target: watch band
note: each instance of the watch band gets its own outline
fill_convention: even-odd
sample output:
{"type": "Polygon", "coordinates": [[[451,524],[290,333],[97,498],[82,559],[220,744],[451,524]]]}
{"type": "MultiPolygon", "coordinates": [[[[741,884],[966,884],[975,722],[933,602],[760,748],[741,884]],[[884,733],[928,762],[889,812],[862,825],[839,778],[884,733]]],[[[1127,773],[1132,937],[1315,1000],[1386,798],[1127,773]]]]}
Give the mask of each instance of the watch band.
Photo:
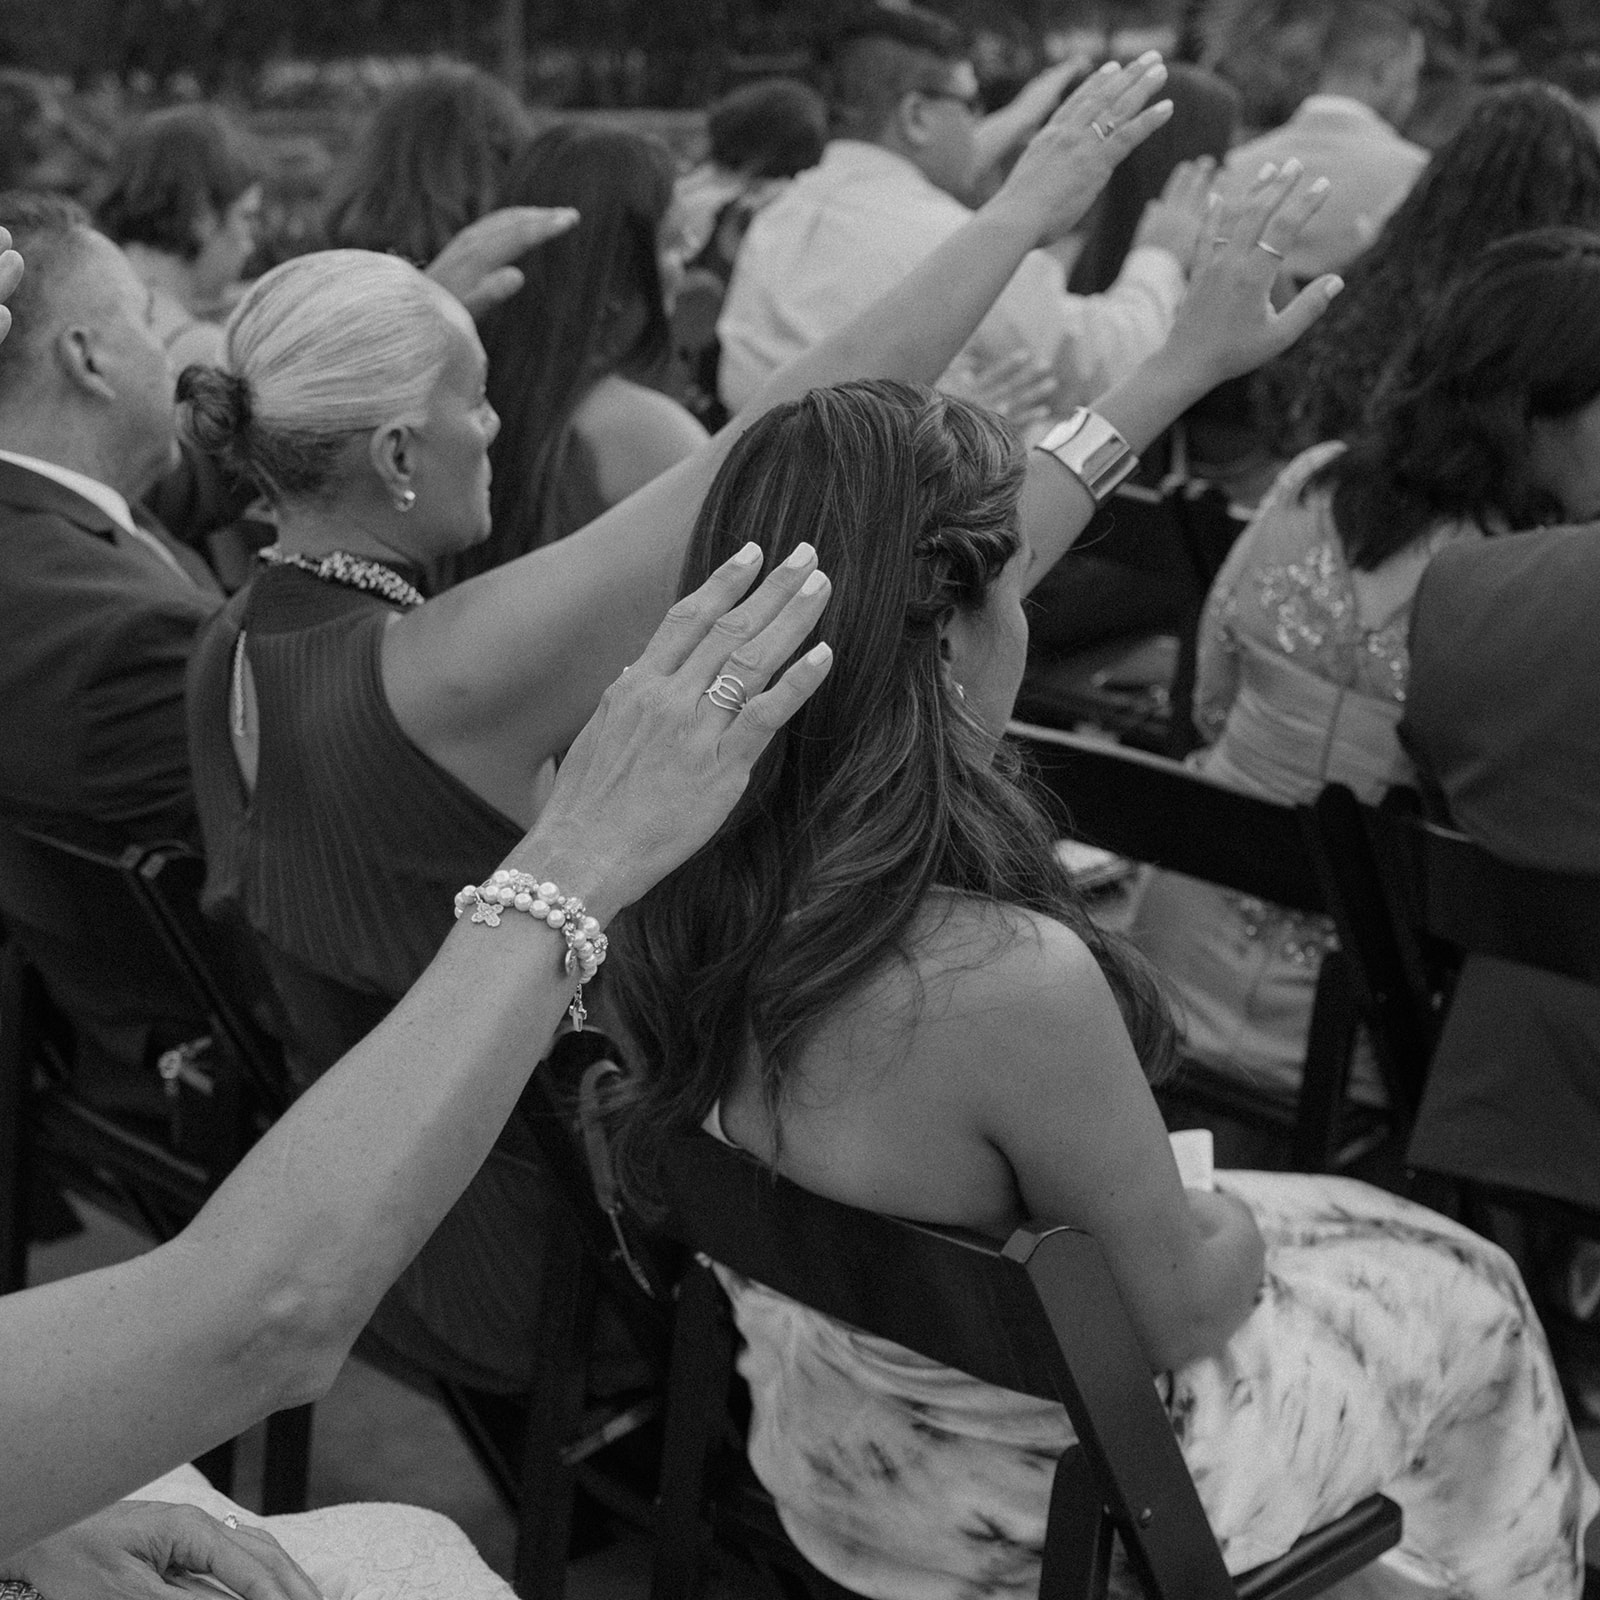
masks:
{"type": "Polygon", "coordinates": [[[1080,407],[1042,437],[1033,447],[1050,454],[1078,479],[1098,506],[1138,467],[1139,458],[1116,428],[1099,415],[1085,407],[1080,407]]]}

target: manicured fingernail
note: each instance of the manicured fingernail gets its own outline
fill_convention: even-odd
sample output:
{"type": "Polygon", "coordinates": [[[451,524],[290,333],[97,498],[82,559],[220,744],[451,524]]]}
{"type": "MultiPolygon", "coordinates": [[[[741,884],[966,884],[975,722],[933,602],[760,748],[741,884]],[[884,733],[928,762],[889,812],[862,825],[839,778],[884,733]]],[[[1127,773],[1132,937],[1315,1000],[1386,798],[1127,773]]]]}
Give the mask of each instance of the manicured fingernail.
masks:
{"type": "Polygon", "coordinates": [[[1263,165],[1258,172],[1256,182],[1264,182],[1276,173],[1277,169],[1275,163],[1268,162],[1263,165]]]}
{"type": "Polygon", "coordinates": [[[1161,60],[1161,52],[1157,49],[1153,48],[1142,53],[1138,60],[1137,64],[1142,65],[1161,60]]]}
{"type": "Polygon", "coordinates": [[[817,570],[811,573],[800,587],[799,594],[803,596],[813,595],[825,587],[829,581],[823,571],[817,570]]]}
{"type": "Polygon", "coordinates": [[[1331,180],[1324,176],[1316,179],[1309,187],[1308,193],[1315,195],[1320,195],[1327,192],[1331,187],[1331,180]]]}
{"type": "Polygon", "coordinates": [[[1167,75],[1167,69],[1164,63],[1158,63],[1145,74],[1145,82],[1157,83],[1164,81],[1167,75]]]}
{"type": "Polygon", "coordinates": [[[1117,73],[1121,70],[1121,64],[1114,59],[1104,62],[1097,70],[1097,75],[1104,77],[1117,73]]]}
{"type": "Polygon", "coordinates": [[[822,642],[813,647],[804,657],[805,663],[813,665],[823,665],[831,660],[833,652],[829,644],[822,642]]]}
{"type": "Polygon", "coordinates": [[[750,541],[743,546],[731,559],[734,564],[744,567],[751,566],[759,563],[762,553],[760,545],[754,541],[750,541]]]}
{"type": "Polygon", "coordinates": [[[1324,292],[1330,301],[1338,295],[1344,287],[1344,280],[1337,276],[1332,276],[1324,281],[1324,292]]]}
{"type": "Polygon", "coordinates": [[[783,567],[790,569],[798,569],[810,563],[815,557],[814,547],[809,542],[800,542],[783,563],[783,567]]]}
{"type": "Polygon", "coordinates": [[[1281,176],[1291,178],[1298,176],[1304,168],[1299,158],[1291,157],[1282,165],[1281,176]]]}

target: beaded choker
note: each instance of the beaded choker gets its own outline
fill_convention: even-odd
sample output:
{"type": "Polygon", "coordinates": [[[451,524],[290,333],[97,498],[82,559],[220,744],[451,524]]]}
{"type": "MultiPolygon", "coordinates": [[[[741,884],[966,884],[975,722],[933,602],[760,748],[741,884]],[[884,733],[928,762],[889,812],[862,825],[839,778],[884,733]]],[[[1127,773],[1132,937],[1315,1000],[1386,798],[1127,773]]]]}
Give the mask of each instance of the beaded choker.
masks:
{"type": "Polygon", "coordinates": [[[337,550],[319,558],[285,552],[275,545],[257,551],[257,559],[268,565],[297,567],[322,581],[377,595],[402,609],[410,609],[425,603],[423,594],[397,572],[380,562],[337,550]]]}

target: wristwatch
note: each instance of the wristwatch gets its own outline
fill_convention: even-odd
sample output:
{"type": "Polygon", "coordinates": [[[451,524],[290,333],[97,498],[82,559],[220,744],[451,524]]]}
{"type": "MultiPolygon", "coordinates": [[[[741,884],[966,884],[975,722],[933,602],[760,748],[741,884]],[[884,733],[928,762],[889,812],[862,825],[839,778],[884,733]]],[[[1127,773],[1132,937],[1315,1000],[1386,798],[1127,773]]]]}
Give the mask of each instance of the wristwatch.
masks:
{"type": "Polygon", "coordinates": [[[1049,453],[1077,478],[1098,506],[1137,468],[1139,459],[1118,430],[1094,411],[1081,406],[1042,437],[1032,448],[1049,453]]]}

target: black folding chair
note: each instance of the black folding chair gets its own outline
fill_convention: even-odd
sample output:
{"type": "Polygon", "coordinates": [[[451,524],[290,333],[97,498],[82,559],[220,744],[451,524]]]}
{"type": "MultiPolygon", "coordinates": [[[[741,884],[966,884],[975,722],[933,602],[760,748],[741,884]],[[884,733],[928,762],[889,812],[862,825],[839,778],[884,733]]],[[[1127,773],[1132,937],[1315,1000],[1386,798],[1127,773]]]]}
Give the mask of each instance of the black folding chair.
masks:
{"type": "Polygon", "coordinates": [[[792,1577],[804,1594],[835,1597],[848,1594],[810,1567],[783,1536],[772,1505],[743,1464],[726,1461],[736,1333],[709,1258],[813,1309],[999,1387],[1063,1404],[1078,1440],[1061,1458],[1053,1479],[1039,1600],[1098,1600],[1106,1594],[1113,1533],[1150,1600],[1303,1600],[1362,1567],[1399,1541],[1400,1509],[1377,1494],[1297,1543],[1285,1556],[1234,1581],[1229,1576],[1104,1257],[1091,1236],[1066,1227],[1020,1227],[1003,1246],[966,1233],[896,1220],[815,1196],[700,1132],[675,1138],[665,1160],[666,1232],[699,1255],[679,1294],[651,1600],[688,1600],[701,1594],[715,1546],[731,1547],[792,1577]]]}
{"type": "MultiPolygon", "coordinates": [[[[1350,919],[1352,956],[1370,971],[1370,982],[1396,997],[1387,1014],[1393,1034],[1392,1053],[1409,1058],[1416,1082],[1422,1082],[1445,1021],[1460,964],[1468,954],[1494,957],[1600,988],[1600,878],[1520,867],[1500,859],[1457,830],[1424,818],[1416,795],[1404,795],[1377,809],[1360,807],[1346,787],[1331,784],[1317,804],[1318,818],[1337,864],[1339,891],[1360,913],[1350,919]]],[[[1487,1231],[1491,1211],[1501,1210],[1561,1234],[1600,1239],[1600,1211],[1542,1194],[1454,1174],[1425,1174],[1451,1196],[1464,1220],[1487,1231]]],[[[1528,1273],[1528,1288],[1552,1337],[1580,1337],[1592,1347],[1596,1330],[1574,1319],[1550,1296],[1543,1272],[1528,1273]]]]}
{"type": "MultiPolygon", "coordinates": [[[[271,1004],[248,945],[198,912],[201,860],[183,845],[131,846],[115,857],[31,830],[0,825],[0,910],[7,936],[0,958],[0,1265],[4,1292],[25,1287],[31,1206],[43,1191],[73,1193],[114,1214],[159,1243],[177,1235],[289,1099],[280,1044],[264,1025],[271,1004]],[[105,1041],[138,1041],[129,1059],[109,1059],[105,1041]]],[[[308,1485],[310,1406],[279,1413],[269,1421],[262,1508],[269,1512],[303,1509],[308,1485]]],[[[231,1443],[205,1458],[206,1471],[224,1488],[232,1477],[231,1443]]]]}
{"type": "MultiPolygon", "coordinates": [[[[1066,834],[1136,861],[1157,865],[1272,904],[1307,913],[1334,914],[1338,910],[1327,894],[1321,835],[1310,807],[1284,805],[1223,787],[1170,760],[1097,740],[1014,722],[1010,730],[1054,805],[1066,834]]],[[[1385,1035],[1377,1052],[1391,1100],[1391,1115],[1349,1102],[1347,1088],[1358,1024],[1378,1004],[1364,971],[1342,948],[1328,951],[1320,965],[1298,1097],[1290,1097],[1242,1082],[1191,1059],[1159,1094],[1167,1104],[1233,1120],[1287,1143],[1291,1168],[1315,1173],[1346,1168],[1386,1138],[1392,1119],[1408,1121],[1415,1109],[1414,1089],[1388,1060],[1385,1035]]]]}

